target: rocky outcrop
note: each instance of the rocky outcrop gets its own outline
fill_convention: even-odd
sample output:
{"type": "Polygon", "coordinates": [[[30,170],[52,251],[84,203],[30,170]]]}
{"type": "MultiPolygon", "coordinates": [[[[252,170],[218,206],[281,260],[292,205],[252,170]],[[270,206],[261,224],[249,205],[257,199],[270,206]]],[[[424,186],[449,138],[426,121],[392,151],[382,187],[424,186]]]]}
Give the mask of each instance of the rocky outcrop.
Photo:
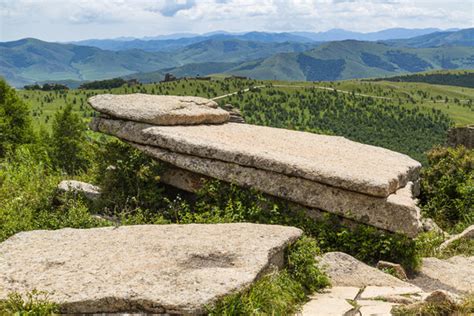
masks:
{"type": "Polygon", "coordinates": [[[192,97],[138,94],[118,95],[104,94],[91,97],[88,101],[91,106],[99,112],[117,118],[138,122],[142,122],[160,125],[175,125],[212,124],[220,124],[228,121],[230,117],[228,112],[218,107],[217,103],[211,100],[199,97],[192,97]]]}
{"type": "MultiPolygon", "coordinates": [[[[411,184],[386,198],[380,198],[346,190],[301,178],[288,176],[280,173],[257,169],[226,162],[177,153],[155,147],[139,145],[132,143],[132,145],[151,156],[183,169],[209,176],[213,178],[237,184],[241,186],[255,188],[265,193],[291,201],[308,207],[325,210],[335,214],[380,228],[397,232],[402,232],[410,236],[415,236],[419,230],[419,213],[411,193],[411,184]]],[[[185,177],[181,175],[176,179],[170,181],[168,174],[164,180],[187,191],[197,186],[198,181],[185,181],[185,177]]]]}
{"type": "MultiPolygon", "coordinates": [[[[255,188],[265,193],[294,202],[307,207],[322,210],[393,232],[400,232],[412,237],[416,236],[421,229],[420,214],[415,197],[417,188],[420,164],[408,156],[378,147],[361,144],[336,136],[319,135],[310,133],[246,124],[227,123],[218,125],[169,126],[168,122],[146,124],[146,106],[140,115],[132,116],[120,105],[115,108],[112,101],[107,101],[107,107],[94,107],[109,117],[95,118],[91,125],[94,130],[116,136],[154,157],[184,170],[200,175],[255,188]]],[[[191,191],[199,184],[199,180],[174,181],[168,174],[164,180],[191,191]]],[[[91,100],[92,105],[98,101],[91,100]]]]}
{"type": "Polygon", "coordinates": [[[386,197],[405,185],[410,181],[418,179],[421,164],[405,155],[381,148],[354,142],[339,136],[331,136],[246,124],[229,123],[218,125],[173,126],[157,126],[120,120],[97,118],[92,125],[93,129],[136,143],[170,150],[178,153],[217,160],[302,178],[352,191],[375,196],[386,197]]]}
{"type": "Polygon", "coordinates": [[[459,145],[463,145],[467,148],[472,149],[474,148],[474,125],[470,125],[468,126],[451,128],[448,132],[447,146],[455,147],[459,145]]]}
{"type": "Polygon", "coordinates": [[[301,230],[290,227],[241,223],[233,224],[146,225],[83,229],[64,229],[52,231],[35,231],[19,233],[0,244],[0,300],[5,299],[8,293],[15,291],[22,293],[35,289],[47,291],[51,300],[60,304],[61,313],[104,313],[139,312],[177,314],[204,314],[207,306],[223,296],[244,289],[265,273],[284,264],[284,249],[302,235],[301,230]]]}
{"type": "Polygon", "coordinates": [[[100,188],[91,184],[84,182],[73,180],[64,180],[59,183],[57,188],[59,192],[71,192],[75,193],[82,194],[89,200],[94,201],[98,199],[101,195],[100,188]]]}
{"type": "Polygon", "coordinates": [[[448,259],[428,258],[423,258],[421,270],[417,277],[410,281],[412,283],[422,288],[426,291],[431,291],[439,289],[446,290],[455,293],[465,293],[474,292],[474,257],[455,256],[448,259]]]}

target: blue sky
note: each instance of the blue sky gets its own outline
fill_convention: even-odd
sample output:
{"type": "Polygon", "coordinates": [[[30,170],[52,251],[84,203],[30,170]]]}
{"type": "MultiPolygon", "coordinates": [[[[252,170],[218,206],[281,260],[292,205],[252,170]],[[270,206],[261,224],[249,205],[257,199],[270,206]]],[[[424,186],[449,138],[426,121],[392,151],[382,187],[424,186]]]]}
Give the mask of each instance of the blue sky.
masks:
{"type": "Polygon", "coordinates": [[[394,27],[417,28],[435,27],[443,29],[450,28],[465,28],[474,26],[474,0],[430,0],[269,0],[137,0],[0,0],[0,41],[14,40],[26,37],[33,37],[51,41],[68,41],[95,38],[112,38],[124,36],[140,37],[174,33],[202,33],[220,30],[233,32],[258,31],[278,32],[283,31],[324,31],[334,28],[342,28],[353,31],[369,32],[394,27]]]}

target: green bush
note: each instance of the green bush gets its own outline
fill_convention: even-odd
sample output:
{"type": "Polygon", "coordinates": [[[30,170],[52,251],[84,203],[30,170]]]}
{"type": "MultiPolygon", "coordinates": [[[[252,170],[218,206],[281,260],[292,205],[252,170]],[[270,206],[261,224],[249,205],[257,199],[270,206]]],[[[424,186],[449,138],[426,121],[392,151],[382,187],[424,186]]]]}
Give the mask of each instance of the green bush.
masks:
{"type": "Polygon", "coordinates": [[[169,203],[166,213],[171,222],[186,223],[248,222],[294,226],[302,229],[310,236],[315,238],[322,251],[340,251],[348,253],[365,262],[375,263],[379,260],[385,260],[399,263],[411,270],[415,270],[421,261],[417,251],[417,242],[403,235],[385,232],[367,225],[360,224],[350,228],[342,224],[340,217],[328,213],[322,220],[316,220],[308,216],[305,211],[285,202],[263,194],[251,189],[244,189],[234,185],[225,184],[218,181],[210,181],[198,192],[196,200],[191,203],[179,198],[169,203]]]}
{"type": "Polygon", "coordinates": [[[44,292],[34,290],[23,295],[16,293],[9,293],[7,301],[0,301],[0,315],[24,315],[45,316],[54,314],[59,312],[58,305],[50,301],[47,294],[44,292]]]}
{"type": "Polygon", "coordinates": [[[111,139],[100,145],[96,155],[96,181],[100,186],[102,190],[103,208],[107,208],[111,213],[116,214],[126,210],[128,213],[136,211],[141,212],[141,216],[155,216],[158,210],[164,207],[165,203],[163,196],[163,187],[160,183],[160,175],[163,169],[162,165],[141,152],[122,142],[115,139],[111,139]],[[155,214],[145,214],[150,212],[155,214]]]}
{"type": "Polygon", "coordinates": [[[425,216],[431,217],[443,228],[452,231],[459,231],[470,225],[474,224],[474,150],[469,150],[461,146],[456,148],[452,148],[436,147],[428,153],[429,166],[423,170],[422,174],[421,191],[421,200],[422,210],[425,216]]]}
{"type": "Polygon", "coordinates": [[[15,151],[8,154],[4,161],[0,163],[0,242],[18,232],[39,229],[56,229],[64,227],[71,227],[84,228],[104,225],[104,221],[98,221],[91,216],[85,203],[79,198],[66,197],[65,204],[57,205],[55,198],[57,185],[62,179],[60,174],[46,163],[38,159],[43,155],[37,153],[28,146],[20,146],[15,151]]]}
{"type": "Polygon", "coordinates": [[[306,301],[308,294],[321,289],[329,285],[329,280],[316,266],[315,256],[320,253],[314,240],[304,236],[288,248],[286,255],[286,269],[265,276],[242,292],[229,295],[223,298],[212,307],[209,312],[210,315],[288,315],[295,312],[299,306],[306,301]]]}
{"type": "Polygon", "coordinates": [[[4,80],[0,78],[0,157],[3,157],[9,149],[14,149],[17,145],[27,143],[33,140],[33,131],[31,125],[31,120],[28,107],[17,95],[14,89],[11,88],[4,80]]]}

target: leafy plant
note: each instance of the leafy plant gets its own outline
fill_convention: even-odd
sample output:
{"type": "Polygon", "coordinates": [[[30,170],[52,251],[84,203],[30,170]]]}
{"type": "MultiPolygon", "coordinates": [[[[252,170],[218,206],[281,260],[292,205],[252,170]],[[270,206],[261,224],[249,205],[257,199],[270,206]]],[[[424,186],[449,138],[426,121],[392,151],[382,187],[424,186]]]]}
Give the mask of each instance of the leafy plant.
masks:
{"type": "Polygon", "coordinates": [[[424,169],[421,176],[422,180],[421,185],[421,198],[422,210],[426,217],[431,217],[443,228],[452,231],[459,231],[470,225],[474,224],[474,150],[470,150],[460,146],[456,148],[436,147],[428,153],[429,167],[424,169]]]}
{"type": "Polygon", "coordinates": [[[0,314],[11,315],[11,314],[20,315],[45,316],[55,314],[59,312],[58,304],[50,301],[47,293],[42,291],[34,290],[23,295],[19,293],[15,292],[8,295],[8,299],[5,301],[0,301],[0,314]]]}
{"type": "Polygon", "coordinates": [[[33,132],[31,124],[31,120],[28,107],[24,101],[18,97],[14,89],[11,88],[4,80],[0,78],[0,157],[3,157],[9,149],[13,150],[18,145],[27,143],[33,140],[33,132]]]}
{"type": "Polygon", "coordinates": [[[314,240],[304,236],[287,249],[286,260],[287,268],[279,272],[275,272],[265,276],[242,292],[229,295],[223,298],[212,307],[210,307],[209,315],[288,315],[295,312],[300,304],[306,301],[308,294],[321,289],[329,285],[328,277],[316,267],[315,256],[319,254],[319,251],[314,240]]]}

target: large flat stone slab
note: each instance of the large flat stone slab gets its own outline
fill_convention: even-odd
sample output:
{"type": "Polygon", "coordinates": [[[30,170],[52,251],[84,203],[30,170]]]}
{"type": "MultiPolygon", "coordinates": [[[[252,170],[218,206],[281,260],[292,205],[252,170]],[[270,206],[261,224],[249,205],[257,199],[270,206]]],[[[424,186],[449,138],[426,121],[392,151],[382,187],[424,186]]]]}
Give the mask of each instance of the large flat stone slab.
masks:
{"type": "Polygon", "coordinates": [[[293,227],[241,223],[235,224],[146,225],[83,229],[64,229],[52,231],[35,231],[19,233],[0,244],[0,300],[6,298],[10,291],[26,292],[35,289],[47,291],[51,299],[61,305],[61,311],[67,313],[92,313],[137,312],[180,314],[201,314],[206,312],[205,306],[226,294],[241,290],[248,286],[272,267],[282,267],[284,259],[284,248],[301,236],[302,231],[293,227]]]}
{"type": "Polygon", "coordinates": [[[94,130],[110,134],[131,142],[163,148],[178,153],[228,162],[309,180],[352,191],[380,197],[386,197],[403,187],[410,181],[417,179],[421,164],[405,155],[382,148],[354,142],[339,136],[330,136],[247,124],[229,123],[218,125],[176,126],[160,126],[102,118],[96,118],[91,125],[94,130]]]}
{"type": "MultiPolygon", "coordinates": [[[[293,177],[270,171],[257,169],[226,162],[177,153],[155,147],[139,145],[131,143],[136,148],[153,157],[183,169],[224,181],[234,183],[242,186],[251,187],[268,194],[306,206],[323,210],[363,223],[394,232],[399,232],[412,237],[416,236],[421,229],[420,212],[411,195],[410,184],[385,198],[371,196],[338,188],[298,177],[293,177]]],[[[190,191],[199,186],[199,181],[193,177],[187,177],[183,175],[181,170],[166,175],[164,180],[182,189],[190,191]]]]}
{"type": "Polygon", "coordinates": [[[205,124],[218,124],[226,122],[230,120],[230,114],[226,111],[218,107],[217,102],[201,97],[159,95],[138,94],[117,95],[105,94],[94,96],[88,99],[89,104],[96,110],[102,113],[116,118],[159,125],[182,125],[205,124]]]}

